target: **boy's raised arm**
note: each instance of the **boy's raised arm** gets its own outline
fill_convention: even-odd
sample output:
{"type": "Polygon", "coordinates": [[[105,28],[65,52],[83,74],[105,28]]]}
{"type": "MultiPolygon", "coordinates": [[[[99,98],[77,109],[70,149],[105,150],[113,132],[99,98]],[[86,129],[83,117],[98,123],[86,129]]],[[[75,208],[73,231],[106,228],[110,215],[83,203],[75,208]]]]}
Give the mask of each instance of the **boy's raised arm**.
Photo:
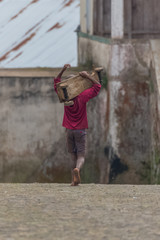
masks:
{"type": "Polygon", "coordinates": [[[71,67],[71,65],[69,64],[65,64],[59,73],[56,78],[61,78],[63,74],[66,70],[66,69],[71,67]]]}

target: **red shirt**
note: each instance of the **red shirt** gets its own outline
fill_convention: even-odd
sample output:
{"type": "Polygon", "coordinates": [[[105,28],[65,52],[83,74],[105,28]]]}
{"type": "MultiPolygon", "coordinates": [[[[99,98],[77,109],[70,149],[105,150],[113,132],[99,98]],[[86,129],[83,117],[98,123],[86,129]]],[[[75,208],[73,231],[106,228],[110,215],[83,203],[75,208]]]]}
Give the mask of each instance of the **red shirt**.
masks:
{"type": "MultiPolygon", "coordinates": [[[[83,129],[88,128],[87,112],[86,107],[86,103],[92,98],[98,95],[99,92],[101,88],[101,85],[99,84],[93,84],[93,86],[92,87],[88,89],[83,91],[83,92],[73,99],[74,103],[72,106],[64,106],[64,114],[62,126],[69,129],[83,129]]],[[[56,84],[62,80],[59,78],[55,78],[54,81],[54,88],[57,93],[57,91],[56,84]]]]}

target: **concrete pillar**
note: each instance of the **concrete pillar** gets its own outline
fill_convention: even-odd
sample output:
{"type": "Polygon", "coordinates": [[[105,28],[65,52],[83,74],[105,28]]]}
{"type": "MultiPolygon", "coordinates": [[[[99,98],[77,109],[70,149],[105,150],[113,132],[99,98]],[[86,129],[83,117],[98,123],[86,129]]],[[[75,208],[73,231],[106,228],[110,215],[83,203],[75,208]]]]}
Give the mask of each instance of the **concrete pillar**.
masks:
{"type": "Polygon", "coordinates": [[[86,0],[81,0],[80,3],[80,19],[81,31],[85,33],[87,32],[86,23],[86,0]]]}
{"type": "Polygon", "coordinates": [[[87,33],[91,35],[93,34],[93,14],[94,8],[93,10],[94,2],[93,0],[81,0],[80,3],[80,19],[81,31],[85,33],[87,33]]]}
{"type": "Polygon", "coordinates": [[[114,39],[122,39],[124,36],[124,0],[112,0],[111,3],[111,37],[114,39]]]}
{"type": "Polygon", "coordinates": [[[88,34],[93,35],[93,16],[94,6],[93,8],[94,4],[94,1],[90,0],[86,0],[86,25],[87,33],[90,33],[88,34]]]}

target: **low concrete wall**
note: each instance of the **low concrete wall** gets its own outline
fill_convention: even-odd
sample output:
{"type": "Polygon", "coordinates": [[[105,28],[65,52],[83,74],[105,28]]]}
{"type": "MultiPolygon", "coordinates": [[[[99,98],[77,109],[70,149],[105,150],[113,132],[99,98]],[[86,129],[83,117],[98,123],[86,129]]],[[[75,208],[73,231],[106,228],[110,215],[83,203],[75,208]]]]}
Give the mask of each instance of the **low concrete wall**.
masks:
{"type": "MultiPolygon", "coordinates": [[[[53,77],[26,77],[0,77],[0,162],[0,182],[32,182],[36,181],[45,182],[70,182],[71,179],[70,172],[69,156],[67,152],[65,141],[65,130],[62,126],[63,112],[64,105],[60,103],[53,87],[53,77]]],[[[106,100],[107,98],[106,91],[102,90],[99,96],[88,103],[88,114],[90,131],[88,131],[88,152],[86,158],[86,165],[82,174],[82,181],[87,182],[100,182],[100,159],[104,158],[104,149],[99,150],[101,145],[104,124],[106,100]]]]}
{"type": "Polygon", "coordinates": [[[31,181],[35,179],[35,175],[41,162],[46,158],[51,151],[53,144],[61,138],[62,133],[64,133],[64,129],[61,127],[63,107],[58,101],[58,99],[53,89],[53,78],[35,78],[1,77],[0,80],[0,154],[0,171],[1,181],[31,181]]]}

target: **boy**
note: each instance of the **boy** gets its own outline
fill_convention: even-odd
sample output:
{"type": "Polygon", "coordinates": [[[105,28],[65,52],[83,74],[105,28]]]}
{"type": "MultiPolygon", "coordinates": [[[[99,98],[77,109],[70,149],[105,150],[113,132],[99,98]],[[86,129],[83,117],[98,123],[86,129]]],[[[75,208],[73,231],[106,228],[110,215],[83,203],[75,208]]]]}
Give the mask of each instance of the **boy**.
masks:
{"type": "MultiPolygon", "coordinates": [[[[83,71],[79,73],[79,75],[87,79],[93,83],[92,87],[88,89],[85,90],[72,100],[73,100],[73,105],[69,106],[64,106],[64,114],[62,126],[66,128],[66,132],[67,142],[68,151],[70,154],[71,167],[72,181],[71,186],[78,186],[81,180],[80,179],[80,171],[83,165],[85,160],[86,138],[86,129],[88,128],[88,124],[86,107],[86,103],[92,98],[96,96],[99,92],[101,88],[101,84],[89,75],[86,71],[83,71]]],[[[58,75],[54,80],[54,88],[57,93],[57,89],[56,84],[61,81],[61,78],[63,74],[66,69],[71,67],[70,64],[65,64],[64,66],[58,75]]]]}

